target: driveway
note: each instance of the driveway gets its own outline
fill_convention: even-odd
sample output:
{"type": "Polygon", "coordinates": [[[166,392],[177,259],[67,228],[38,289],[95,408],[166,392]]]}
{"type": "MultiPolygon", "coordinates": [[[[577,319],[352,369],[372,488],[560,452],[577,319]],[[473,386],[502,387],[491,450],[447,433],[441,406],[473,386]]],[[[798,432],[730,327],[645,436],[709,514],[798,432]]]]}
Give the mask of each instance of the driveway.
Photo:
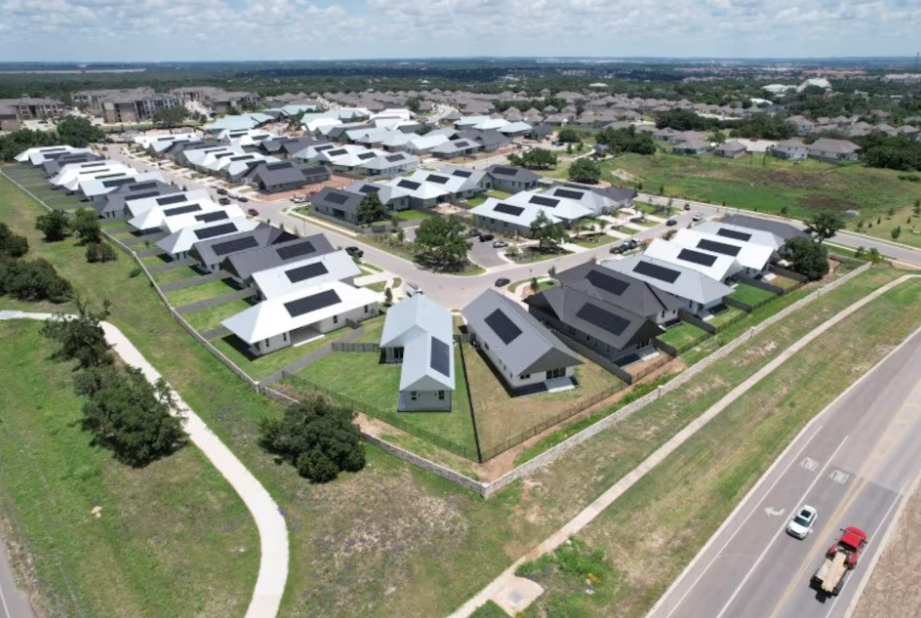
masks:
{"type": "Polygon", "coordinates": [[[506,248],[493,248],[493,241],[481,242],[476,236],[469,239],[471,248],[468,255],[473,262],[485,268],[490,268],[507,265],[510,262],[502,256],[506,248]]]}

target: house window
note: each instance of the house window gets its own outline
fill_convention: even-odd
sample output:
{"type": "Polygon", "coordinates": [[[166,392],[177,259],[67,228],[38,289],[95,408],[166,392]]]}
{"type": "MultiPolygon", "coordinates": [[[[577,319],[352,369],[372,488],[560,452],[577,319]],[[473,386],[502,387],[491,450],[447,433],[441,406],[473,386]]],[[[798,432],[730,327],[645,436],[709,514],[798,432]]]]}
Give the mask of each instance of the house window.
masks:
{"type": "Polygon", "coordinates": [[[566,372],[565,368],[559,368],[553,370],[547,371],[546,375],[546,379],[552,379],[557,378],[564,377],[566,372]]]}
{"type": "Polygon", "coordinates": [[[417,392],[415,391],[411,391],[410,394],[411,401],[416,401],[417,399],[417,392]]]}
{"type": "Polygon", "coordinates": [[[568,335],[571,337],[575,337],[575,331],[574,327],[568,327],[568,335]]]}
{"type": "Polygon", "coordinates": [[[522,374],[520,377],[520,379],[525,380],[529,379],[531,376],[531,374],[522,374]]]}
{"type": "Polygon", "coordinates": [[[445,399],[445,391],[443,390],[439,390],[438,393],[438,397],[439,401],[444,401],[445,399]]]}
{"type": "Polygon", "coordinates": [[[364,313],[366,313],[367,314],[369,310],[368,305],[365,305],[364,308],[364,313]]]}
{"type": "Polygon", "coordinates": [[[288,339],[287,333],[283,333],[283,341],[287,341],[288,339]]]}
{"type": "Polygon", "coordinates": [[[271,340],[267,339],[265,341],[265,347],[268,348],[270,347],[270,341],[271,340]]]}
{"type": "Polygon", "coordinates": [[[398,360],[403,359],[404,355],[404,348],[402,347],[398,347],[393,349],[393,358],[398,360]]]}
{"type": "Polygon", "coordinates": [[[483,345],[486,350],[490,350],[489,349],[488,343],[484,342],[483,345]]]}
{"type": "Polygon", "coordinates": [[[338,317],[339,316],[335,315],[333,317],[333,324],[338,324],[338,317]]]}

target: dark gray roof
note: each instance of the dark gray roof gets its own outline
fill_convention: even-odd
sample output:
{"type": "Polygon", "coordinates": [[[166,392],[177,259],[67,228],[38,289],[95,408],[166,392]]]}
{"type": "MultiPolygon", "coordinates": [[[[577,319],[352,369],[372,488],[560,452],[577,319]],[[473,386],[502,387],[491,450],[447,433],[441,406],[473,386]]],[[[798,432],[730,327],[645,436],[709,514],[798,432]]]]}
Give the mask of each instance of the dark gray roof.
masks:
{"type": "Polygon", "coordinates": [[[322,233],[310,236],[296,239],[230,255],[220,264],[224,270],[242,280],[249,278],[252,274],[282,265],[286,263],[326,254],[333,252],[334,248],[322,233]]]}
{"type": "Polygon", "coordinates": [[[803,230],[801,230],[790,224],[757,217],[736,214],[726,217],[723,222],[734,225],[769,232],[774,234],[785,241],[795,238],[810,238],[809,234],[803,230]]]}
{"type": "Polygon", "coordinates": [[[564,182],[563,185],[574,187],[583,190],[588,189],[594,193],[611,199],[618,202],[622,202],[636,198],[638,194],[636,190],[612,186],[608,187],[588,187],[584,185],[564,182]]]}
{"type": "Polygon", "coordinates": [[[267,225],[261,225],[253,230],[219,238],[196,243],[188,254],[203,264],[214,264],[237,252],[270,246],[295,240],[297,236],[267,225]],[[235,245],[223,245],[224,243],[236,243],[235,245]],[[231,250],[234,246],[243,248],[231,250]],[[217,244],[223,246],[216,248],[217,244]]]}
{"type": "Polygon", "coordinates": [[[310,198],[311,204],[316,207],[323,206],[343,211],[357,216],[359,205],[365,196],[343,189],[338,189],[331,187],[325,187],[310,198]]]}
{"type": "Polygon", "coordinates": [[[105,200],[101,203],[94,204],[94,208],[100,216],[110,212],[123,213],[128,200],[172,194],[180,190],[174,185],[156,180],[133,182],[119,186],[116,190],[106,195],[105,200]]]}
{"type": "Polygon", "coordinates": [[[462,310],[468,326],[476,335],[477,341],[488,347],[502,362],[507,370],[517,376],[584,364],[562,342],[517,303],[489,288],[462,310]],[[503,330],[502,323],[510,330],[503,330]]]}
{"type": "Polygon", "coordinates": [[[610,270],[593,263],[589,262],[558,273],[555,278],[565,287],[572,287],[603,302],[618,306],[640,316],[650,318],[664,311],[677,311],[682,305],[674,296],[667,294],[645,282],[625,274],[610,270]]]}
{"type": "Polygon", "coordinates": [[[510,139],[497,131],[487,130],[464,130],[458,132],[457,137],[463,139],[472,140],[480,144],[484,147],[491,147],[496,146],[500,147],[510,143],[510,139]]]}
{"type": "Polygon", "coordinates": [[[305,178],[300,167],[293,162],[289,161],[284,162],[266,163],[261,164],[253,169],[251,178],[261,186],[269,186],[284,185],[300,183],[304,184],[305,178]]]}
{"type": "Polygon", "coordinates": [[[48,158],[42,163],[42,167],[45,173],[49,175],[56,175],[63,166],[73,163],[79,163],[95,161],[102,158],[90,152],[82,152],[84,153],[68,154],[54,158],[48,158]]]}
{"type": "Polygon", "coordinates": [[[502,181],[514,181],[526,183],[531,182],[536,182],[540,180],[541,176],[527,169],[521,167],[495,164],[487,168],[486,172],[495,179],[502,181]]]}
{"type": "Polygon", "coordinates": [[[529,134],[533,135],[537,135],[541,137],[545,137],[551,134],[554,130],[554,126],[547,124],[540,124],[534,127],[533,126],[529,134]]]}

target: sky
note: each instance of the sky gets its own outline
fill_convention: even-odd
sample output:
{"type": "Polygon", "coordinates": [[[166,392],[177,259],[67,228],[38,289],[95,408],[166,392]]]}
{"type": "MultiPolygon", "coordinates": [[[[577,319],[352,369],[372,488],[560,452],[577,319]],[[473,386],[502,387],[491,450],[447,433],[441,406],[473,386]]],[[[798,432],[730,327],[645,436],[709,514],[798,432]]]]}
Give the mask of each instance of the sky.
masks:
{"type": "Polygon", "coordinates": [[[0,0],[0,61],[134,61],[307,60],[385,58],[491,56],[720,57],[730,58],[767,57],[914,56],[921,48],[921,0],[338,0],[0,0]]]}

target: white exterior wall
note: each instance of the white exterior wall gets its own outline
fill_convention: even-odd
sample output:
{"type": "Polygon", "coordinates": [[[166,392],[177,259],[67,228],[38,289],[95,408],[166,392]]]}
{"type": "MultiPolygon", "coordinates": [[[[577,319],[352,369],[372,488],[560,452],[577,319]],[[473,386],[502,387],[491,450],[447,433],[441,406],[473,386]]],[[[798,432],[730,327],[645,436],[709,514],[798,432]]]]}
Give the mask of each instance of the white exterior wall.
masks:
{"type": "Polygon", "coordinates": [[[415,391],[416,395],[416,400],[412,401],[411,391],[400,391],[399,398],[398,411],[404,411],[408,412],[415,411],[423,412],[428,411],[432,412],[447,411],[451,411],[452,397],[452,392],[444,388],[444,400],[438,399],[438,391],[415,391]]]}
{"type": "MultiPolygon", "coordinates": [[[[513,389],[517,389],[523,387],[542,383],[546,381],[546,372],[540,372],[532,374],[527,378],[523,379],[520,376],[512,374],[504,365],[496,354],[492,350],[487,348],[487,344],[481,341],[480,348],[486,355],[493,366],[507,384],[513,389]]],[[[574,367],[567,367],[565,376],[572,377],[574,374],[574,367]]]]}
{"type": "MultiPolygon", "coordinates": [[[[307,325],[320,333],[328,333],[346,327],[346,320],[351,319],[357,323],[375,316],[379,313],[377,303],[367,305],[367,314],[362,307],[307,325]]],[[[264,355],[292,345],[290,333],[286,332],[255,343],[250,346],[250,350],[257,355],[264,355]]]]}

